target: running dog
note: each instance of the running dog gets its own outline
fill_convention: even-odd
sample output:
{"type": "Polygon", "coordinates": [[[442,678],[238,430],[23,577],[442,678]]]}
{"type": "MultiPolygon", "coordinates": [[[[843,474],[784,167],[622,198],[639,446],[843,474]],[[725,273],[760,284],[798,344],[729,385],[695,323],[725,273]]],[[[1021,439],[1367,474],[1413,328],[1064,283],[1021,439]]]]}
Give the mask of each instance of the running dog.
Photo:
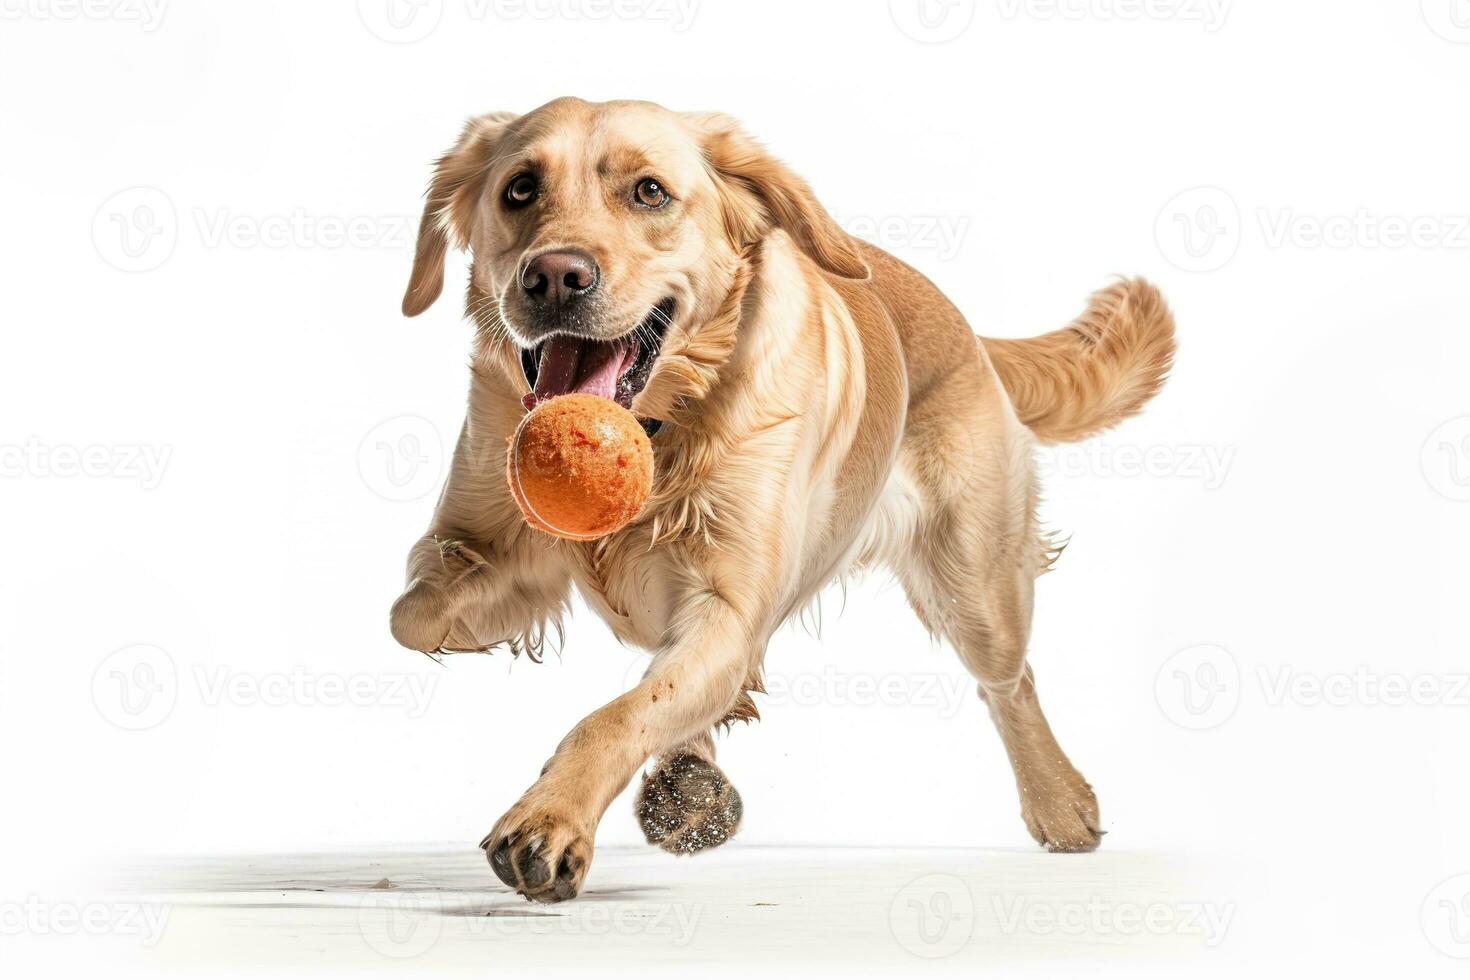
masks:
{"type": "Polygon", "coordinates": [[[1012,761],[1027,830],[1050,851],[1091,851],[1102,833],[1095,793],[1057,744],[1041,708],[1026,655],[1035,581],[1057,553],[1037,524],[1034,446],[1083,439],[1136,413],[1160,388],[1173,358],[1173,318],[1157,290],[1138,278],[1103,288],[1070,326],[1026,341],[979,338],[936,286],[909,266],[840,230],[805,183],[724,115],[674,112],[642,101],[595,104],[566,97],[523,115],[498,112],[472,119],[432,174],[402,312],[416,317],[438,299],[450,248],[472,254],[466,309],[476,328],[468,413],[431,526],[409,553],[406,589],[391,609],[391,633],[405,647],[424,652],[481,651],[500,645],[538,657],[548,633],[559,630],[573,585],[620,639],[653,654],[641,682],[573,727],[530,787],[481,842],[497,877],[528,899],[551,902],[577,896],[592,860],[594,834],[607,806],[651,758],[636,810],[648,840],[678,854],[718,846],[737,828],[741,800],[715,762],[714,730],[755,717],[764,653],[773,632],[843,574],[871,566],[891,569],[924,627],[953,647],[976,682],[1012,761]],[[557,541],[525,525],[506,485],[505,450],[527,401],[582,389],[610,395],[632,410],[652,435],[657,470],[652,497],[631,526],[593,543],[557,541]]]}

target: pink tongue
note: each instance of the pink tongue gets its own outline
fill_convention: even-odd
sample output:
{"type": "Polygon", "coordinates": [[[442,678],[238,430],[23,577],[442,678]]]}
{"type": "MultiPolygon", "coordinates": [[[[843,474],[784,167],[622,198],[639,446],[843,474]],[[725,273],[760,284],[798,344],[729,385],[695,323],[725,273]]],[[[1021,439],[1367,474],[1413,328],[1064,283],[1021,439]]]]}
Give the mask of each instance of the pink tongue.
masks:
{"type": "Polygon", "coordinates": [[[556,336],[547,341],[538,368],[534,396],[534,402],[575,391],[592,394],[615,400],[618,380],[637,358],[638,348],[636,341],[600,342],[565,336],[556,336]]]}
{"type": "Polygon", "coordinates": [[[582,351],[582,342],[574,338],[558,336],[548,340],[543,351],[538,368],[534,395],[538,401],[571,391],[576,379],[582,351]]]}

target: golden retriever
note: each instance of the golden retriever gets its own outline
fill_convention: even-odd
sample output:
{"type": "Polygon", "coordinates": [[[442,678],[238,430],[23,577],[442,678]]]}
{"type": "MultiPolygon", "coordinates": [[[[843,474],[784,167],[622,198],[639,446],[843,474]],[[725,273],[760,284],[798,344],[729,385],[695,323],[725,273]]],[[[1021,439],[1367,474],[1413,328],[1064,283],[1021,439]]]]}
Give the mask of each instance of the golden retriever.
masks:
{"type": "Polygon", "coordinates": [[[566,97],[523,115],[495,113],[472,119],[432,174],[403,313],[420,314],[438,298],[450,246],[472,253],[466,311],[476,326],[468,413],[432,524],[409,554],[406,590],[391,609],[391,633],[404,646],[424,652],[483,650],[502,644],[537,657],[550,630],[559,632],[572,584],[621,639],[653,653],[638,685],[582,720],[561,742],[537,779],[481,842],[499,879],[529,899],[558,902],[580,892],[603,811],[650,758],[636,810],[648,840],[678,854],[720,845],[739,824],[741,800],[714,762],[713,729],[755,716],[764,653],[773,631],[837,578],[858,567],[885,566],[895,572],[923,626],[952,645],[976,680],[1013,764],[1026,828],[1048,850],[1088,851],[1102,835],[1095,793],[1059,747],[1041,710],[1026,654],[1035,580],[1056,555],[1036,521],[1035,443],[1082,439],[1135,413],[1159,388],[1173,358],[1173,319],[1155,288],[1137,278],[1102,289],[1072,325],[1031,340],[979,339],[943,294],[915,269],[839,230],[805,183],[723,115],[680,113],[642,102],[591,103],[566,97]],[[506,442],[530,403],[571,390],[596,391],[627,404],[651,431],[657,469],[652,498],[631,526],[593,543],[557,541],[526,526],[505,484],[506,442]]]}

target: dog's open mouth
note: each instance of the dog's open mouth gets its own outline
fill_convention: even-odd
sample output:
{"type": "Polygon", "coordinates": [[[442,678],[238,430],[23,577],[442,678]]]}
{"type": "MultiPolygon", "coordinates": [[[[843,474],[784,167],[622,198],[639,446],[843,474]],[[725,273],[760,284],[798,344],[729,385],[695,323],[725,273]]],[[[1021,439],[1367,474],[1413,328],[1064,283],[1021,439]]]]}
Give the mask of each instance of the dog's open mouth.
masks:
{"type": "MultiPolygon", "coordinates": [[[[629,332],[613,340],[596,340],[565,334],[552,335],[531,348],[521,350],[521,364],[531,392],[524,396],[523,402],[529,410],[542,400],[574,392],[589,393],[610,399],[631,410],[633,400],[649,381],[667,327],[672,321],[674,302],[670,299],[662,302],[629,332]]],[[[657,428],[657,422],[644,420],[645,428],[657,428]]]]}

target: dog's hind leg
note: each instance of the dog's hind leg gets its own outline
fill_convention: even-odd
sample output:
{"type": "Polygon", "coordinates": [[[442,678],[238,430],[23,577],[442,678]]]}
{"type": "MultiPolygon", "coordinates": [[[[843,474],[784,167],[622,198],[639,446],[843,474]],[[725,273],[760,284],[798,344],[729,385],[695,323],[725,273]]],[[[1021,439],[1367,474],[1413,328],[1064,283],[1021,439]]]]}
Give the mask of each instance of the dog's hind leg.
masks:
{"type": "Polygon", "coordinates": [[[1091,851],[1100,841],[1099,808],[1093,791],[1060,748],[1039,703],[1032,671],[1025,659],[1032,600],[1031,584],[1011,561],[987,568],[952,552],[947,555],[929,555],[901,575],[910,599],[928,626],[949,641],[978,682],[979,696],[986,702],[1014,770],[1025,824],[1033,837],[1050,851],[1091,851]]]}
{"type": "Polygon", "coordinates": [[[1033,837],[1050,851],[1092,851],[1101,840],[1098,804],[1092,789],[1061,750],[1039,703],[1032,672],[1026,661],[1035,577],[1047,568],[1047,549],[1035,525],[1029,439],[1000,426],[979,424],[979,420],[935,415],[929,432],[911,430],[911,447],[928,460],[944,460],[944,468],[909,466],[924,508],[912,546],[893,562],[913,607],[929,629],[953,645],[978,684],[1014,770],[1025,824],[1033,837]]]}

